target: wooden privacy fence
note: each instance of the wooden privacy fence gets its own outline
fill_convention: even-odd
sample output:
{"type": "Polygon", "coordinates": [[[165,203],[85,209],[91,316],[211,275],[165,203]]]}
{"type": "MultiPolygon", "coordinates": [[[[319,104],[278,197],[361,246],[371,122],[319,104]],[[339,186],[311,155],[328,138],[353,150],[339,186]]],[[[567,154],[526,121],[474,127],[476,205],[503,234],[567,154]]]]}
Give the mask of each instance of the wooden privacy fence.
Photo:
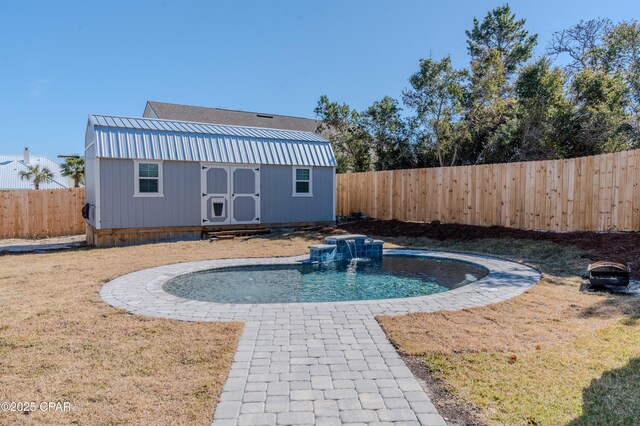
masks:
{"type": "Polygon", "coordinates": [[[468,166],[341,174],[337,176],[337,208],[339,216],[358,211],[373,218],[423,222],[438,220],[442,222],[487,226],[494,225],[524,229],[559,231],[640,231],[640,149],[609,154],[571,159],[468,166]]]}
{"type": "Polygon", "coordinates": [[[84,204],[85,196],[84,188],[71,188],[69,189],[39,190],[21,190],[0,192],[0,238],[25,238],[70,235],[81,234],[85,233],[85,222],[81,215],[81,210],[84,204]]]}

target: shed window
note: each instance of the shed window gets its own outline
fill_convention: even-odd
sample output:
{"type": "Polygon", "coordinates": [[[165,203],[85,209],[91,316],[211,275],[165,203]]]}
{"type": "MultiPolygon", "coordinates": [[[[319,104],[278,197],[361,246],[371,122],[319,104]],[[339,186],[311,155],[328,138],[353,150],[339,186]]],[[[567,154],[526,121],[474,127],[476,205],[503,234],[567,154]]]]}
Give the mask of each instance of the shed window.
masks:
{"type": "Polygon", "coordinates": [[[293,169],[293,196],[312,196],[312,169],[308,167],[303,168],[295,167],[293,169]]]}
{"type": "Polygon", "coordinates": [[[162,162],[135,161],[135,180],[134,197],[163,197],[162,162]]]}

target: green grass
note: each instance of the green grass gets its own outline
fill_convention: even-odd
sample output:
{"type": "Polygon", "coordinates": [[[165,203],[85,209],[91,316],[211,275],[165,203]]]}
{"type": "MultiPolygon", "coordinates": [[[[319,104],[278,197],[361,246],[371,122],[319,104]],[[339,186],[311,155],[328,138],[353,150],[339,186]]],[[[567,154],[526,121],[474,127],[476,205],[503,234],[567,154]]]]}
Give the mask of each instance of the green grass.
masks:
{"type": "Polygon", "coordinates": [[[458,312],[414,314],[402,317],[380,317],[380,321],[391,340],[406,354],[421,357],[429,370],[439,377],[450,392],[478,409],[480,418],[489,425],[639,426],[640,420],[640,299],[580,293],[578,287],[589,260],[581,250],[546,241],[495,239],[441,242],[417,238],[393,238],[392,242],[399,245],[495,255],[531,265],[544,272],[544,281],[523,295],[503,303],[458,312]]]}
{"type": "Polygon", "coordinates": [[[515,362],[510,362],[507,355],[500,353],[431,354],[423,357],[430,368],[446,380],[449,388],[482,410],[490,423],[505,425],[552,425],[569,424],[573,426],[614,425],[638,425],[640,421],[640,324],[636,321],[621,321],[617,325],[605,328],[570,343],[536,351],[519,356],[515,362]]]}

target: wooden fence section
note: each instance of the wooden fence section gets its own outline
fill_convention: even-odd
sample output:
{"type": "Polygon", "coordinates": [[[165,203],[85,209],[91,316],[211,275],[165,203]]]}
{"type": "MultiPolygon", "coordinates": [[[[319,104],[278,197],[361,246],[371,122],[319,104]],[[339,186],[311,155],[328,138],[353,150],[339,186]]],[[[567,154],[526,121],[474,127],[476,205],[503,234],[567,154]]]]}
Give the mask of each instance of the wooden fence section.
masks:
{"type": "Polygon", "coordinates": [[[640,231],[640,150],[571,159],[485,165],[342,174],[337,176],[337,208],[339,216],[358,211],[373,218],[423,222],[438,220],[444,223],[455,223],[488,226],[494,225],[524,229],[559,231],[640,231]]]}
{"type": "Polygon", "coordinates": [[[0,192],[0,238],[25,238],[70,235],[85,234],[85,222],[81,215],[81,210],[84,204],[85,196],[84,188],[71,188],[69,189],[41,190],[24,190],[0,192]]]}

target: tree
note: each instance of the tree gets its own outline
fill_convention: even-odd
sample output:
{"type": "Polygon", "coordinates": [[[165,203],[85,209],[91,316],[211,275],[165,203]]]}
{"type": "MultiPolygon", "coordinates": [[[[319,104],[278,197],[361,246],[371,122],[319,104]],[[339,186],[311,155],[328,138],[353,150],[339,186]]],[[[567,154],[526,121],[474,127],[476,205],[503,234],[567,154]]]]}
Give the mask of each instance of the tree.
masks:
{"type": "Polygon", "coordinates": [[[526,161],[546,159],[561,158],[565,155],[563,151],[564,143],[568,136],[563,125],[571,120],[572,106],[569,100],[564,96],[564,87],[565,81],[561,68],[553,67],[547,58],[542,58],[534,63],[524,67],[515,82],[515,91],[518,103],[516,108],[517,126],[516,137],[509,153],[508,161],[526,161]]]}
{"type": "Polygon", "coordinates": [[[74,180],[74,187],[79,187],[82,182],[84,181],[85,171],[84,159],[78,155],[79,156],[75,156],[67,157],[64,162],[61,166],[61,172],[62,176],[69,177],[74,180]]]}
{"type": "Polygon", "coordinates": [[[469,93],[471,99],[474,103],[489,106],[503,100],[507,94],[508,81],[505,74],[505,66],[500,54],[497,50],[487,51],[486,56],[481,60],[472,62],[470,66],[471,70],[471,89],[469,93]]]}
{"type": "Polygon", "coordinates": [[[406,105],[415,110],[419,136],[419,144],[422,150],[432,150],[440,166],[456,164],[461,144],[464,138],[461,123],[462,102],[465,95],[463,83],[466,77],[466,73],[452,68],[450,56],[438,61],[430,59],[421,59],[419,71],[409,78],[411,88],[403,90],[403,99],[406,105]]]}
{"type": "Polygon", "coordinates": [[[512,120],[516,101],[511,96],[507,96],[508,90],[508,82],[504,73],[504,65],[500,54],[496,50],[489,52],[485,60],[472,62],[470,86],[464,102],[464,123],[471,142],[465,146],[463,156],[466,163],[477,163],[502,161],[503,156],[500,152],[499,146],[509,142],[504,139],[510,133],[499,130],[512,120]]]}
{"type": "Polygon", "coordinates": [[[611,20],[604,18],[599,18],[586,21],[581,20],[579,23],[570,28],[553,33],[552,39],[548,48],[548,52],[555,57],[565,54],[569,56],[571,60],[566,67],[566,71],[571,75],[585,69],[590,69],[594,70],[598,68],[598,50],[602,42],[602,38],[611,26],[611,20]]]}
{"type": "Polygon", "coordinates": [[[359,172],[370,170],[371,162],[371,155],[369,141],[370,137],[366,132],[360,122],[360,114],[347,105],[329,101],[328,96],[322,95],[314,111],[322,121],[317,130],[327,134],[335,153],[338,162],[337,171],[343,173],[348,171],[359,172]]]}
{"type": "Polygon", "coordinates": [[[410,137],[410,128],[401,115],[401,109],[398,105],[398,101],[386,95],[382,100],[374,102],[365,112],[361,114],[363,126],[370,137],[374,154],[374,164],[375,170],[389,170],[414,167],[414,160],[410,137]]]}
{"type": "Polygon", "coordinates": [[[537,41],[537,35],[530,35],[524,27],[526,22],[524,19],[517,20],[508,4],[491,10],[480,23],[475,17],[472,29],[466,31],[468,50],[471,57],[470,71],[471,69],[470,86],[464,104],[464,122],[470,141],[466,145],[462,154],[464,163],[478,163],[498,161],[505,161],[505,148],[511,144],[517,125],[515,118],[516,101],[512,95],[513,90],[512,81],[518,70],[531,56],[537,41]]]}
{"type": "Polygon", "coordinates": [[[491,55],[498,55],[503,65],[502,71],[504,80],[508,81],[517,70],[519,66],[528,60],[532,54],[532,50],[537,43],[537,35],[530,35],[524,28],[526,21],[523,19],[517,20],[511,10],[508,4],[489,11],[481,23],[474,17],[472,30],[466,30],[468,50],[473,62],[483,62],[491,55]]]}
{"type": "Polygon", "coordinates": [[[45,183],[50,182],[53,178],[53,174],[49,168],[43,166],[37,165],[32,165],[27,167],[27,171],[19,171],[18,173],[22,181],[23,180],[28,180],[32,182],[36,190],[38,190],[41,183],[45,183]]]}
{"type": "Polygon", "coordinates": [[[583,21],[572,27],[554,34],[553,40],[549,49],[556,57],[561,54],[568,54],[572,60],[567,67],[568,73],[573,79],[569,88],[576,105],[576,113],[574,125],[577,137],[567,142],[567,150],[584,154],[614,151],[635,145],[640,146],[640,25],[637,21],[621,22],[614,25],[607,19],[599,18],[591,21],[583,21]]]}
{"type": "Polygon", "coordinates": [[[612,27],[604,36],[601,54],[605,69],[610,72],[614,72],[620,75],[626,83],[628,90],[628,110],[631,115],[631,119],[636,146],[640,146],[640,22],[634,20],[629,22],[622,22],[612,27]]]}
{"type": "Polygon", "coordinates": [[[360,114],[345,104],[337,104],[322,96],[316,110],[334,147],[340,171],[384,170],[411,167],[425,167],[563,158],[597,154],[640,146],[640,22],[633,20],[614,24],[605,18],[582,21],[567,29],[554,33],[546,55],[536,60],[530,60],[538,37],[525,29],[526,20],[517,18],[508,4],[491,10],[481,19],[474,18],[472,27],[466,31],[470,63],[466,69],[454,69],[451,58],[421,60],[418,71],[409,77],[409,87],[402,92],[402,100],[408,115],[392,97],[384,97],[360,114]]]}
{"type": "Polygon", "coordinates": [[[576,114],[575,118],[577,131],[574,138],[575,142],[573,149],[573,155],[592,155],[607,152],[613,152],[629,148],[630,134],[630,126],[625,109],[628,103],[627,96],[627,88],[623,79],[619,74],[611,75],[605,72],[586,69],[576,74],[572,82],[571,87],[574,102],[576,106],[576,114]]]}

